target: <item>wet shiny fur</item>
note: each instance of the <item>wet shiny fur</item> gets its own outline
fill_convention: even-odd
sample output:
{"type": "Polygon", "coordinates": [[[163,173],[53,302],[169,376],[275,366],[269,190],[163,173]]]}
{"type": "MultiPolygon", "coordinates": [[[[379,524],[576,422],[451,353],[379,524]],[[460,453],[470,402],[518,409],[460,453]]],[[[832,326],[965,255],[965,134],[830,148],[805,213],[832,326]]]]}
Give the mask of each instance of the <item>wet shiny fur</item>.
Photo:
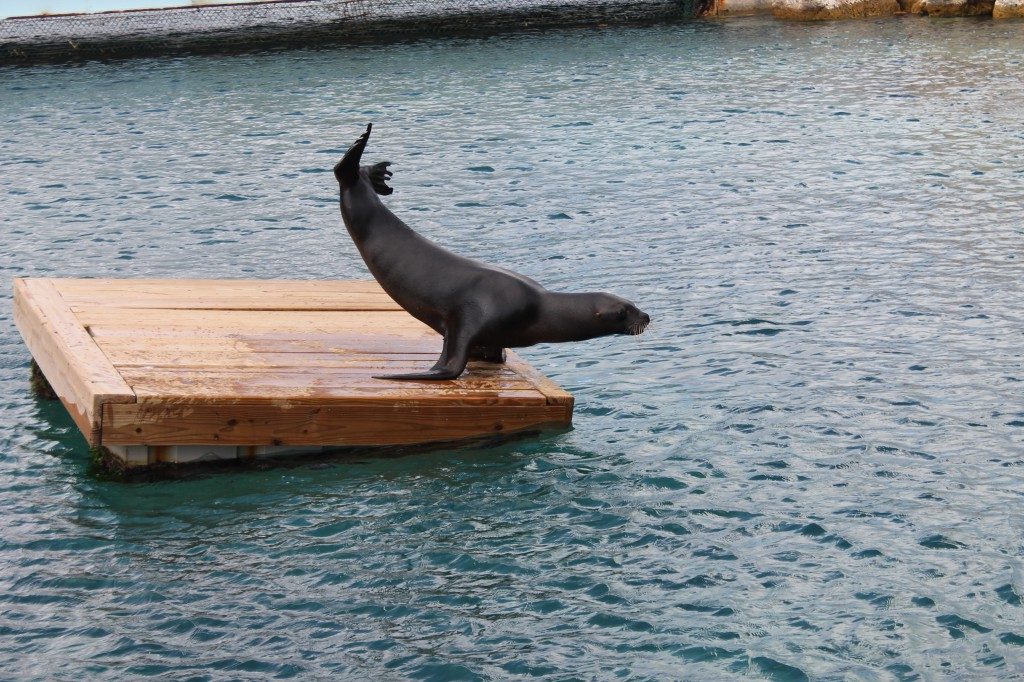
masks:
{"type": "Polygon", "coordinates": [[[394,190],[385,183],[391,176],[388,161],[371,166],[359,166],[372,128],[371,123],[333,170],[340,186],[341,213],[346,226],[368,268],[385,291],[409,313],[444,336],[443,350],[434,366],[426,372],[377,377],[400,380],[444,380],[457,378],[464,370],[470,357],[496,362],[504,361],[504,348],[529,346],[539,343],[578,341],[615,334],[640,335],[650,322],[649,316],[625,299],[606,293],[563,293],[548,291],[536,281],[514,272],[454,254],[413,231],[384,205],[378,195],[388,195],[394,190]]]}

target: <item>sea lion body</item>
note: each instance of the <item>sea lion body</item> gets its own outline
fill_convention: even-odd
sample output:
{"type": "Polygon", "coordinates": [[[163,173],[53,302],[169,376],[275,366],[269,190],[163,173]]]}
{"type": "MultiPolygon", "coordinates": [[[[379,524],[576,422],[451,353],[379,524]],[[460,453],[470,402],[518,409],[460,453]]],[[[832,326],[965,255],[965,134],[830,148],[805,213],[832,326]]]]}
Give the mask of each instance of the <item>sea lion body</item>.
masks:
{"type": "Polygon", "coordinates": [[[567,294],[549,291],[535,281],[515,272],[454,254],[412,230],[385,206],[378,195],[393,192],[385,183],[391,176],[387,162],[368,167],[358,165],[371,131],[371,125],[334,168],[341,190],[341,211],[344,223],[371,273],[389,296],[414,317],[444,336],[444,348],[436,364],[428,372],[380,377],[409,380],[454,379],[462,373],[470,356],[501,362],[504,348],[529,346],[538,343],[582,340],[612,334],[641,334],[650,318],[623,298],[601,293],[567,294]]]}
{"type": "MultiPolygon", "coordinates": [[[[359,251],[371,273],[389,295],[409,313],[443,335],[452,319],[473,309],[501,309],[507,311],[505,317],[529,317],[539,304],[543,289],[537,282],[516,273],[454,254],[416,233],[391,212],[367,183],[361,183],[353,190],[342,194],[342,215],[359,251]]],[[[505,337],[506,346],[532,345],[521,340],[505,337]]],[[[477,340],[482,344],[487,342],[482,329],[477,340]]]]}

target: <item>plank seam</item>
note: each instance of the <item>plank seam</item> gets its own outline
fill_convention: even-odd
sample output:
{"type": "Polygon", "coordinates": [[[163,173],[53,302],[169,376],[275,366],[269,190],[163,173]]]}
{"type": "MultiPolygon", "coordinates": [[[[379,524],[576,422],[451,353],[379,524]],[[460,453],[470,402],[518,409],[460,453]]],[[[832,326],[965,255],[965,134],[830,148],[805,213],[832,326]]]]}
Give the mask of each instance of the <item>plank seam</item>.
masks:
{"type": "Polygon", "coordinates": [[[118,378],[123,387],[110,385],[110,377],[92,375],[76,362],[75,344],[87,343],[99,350],[94,341],[87,335],[72,333],[68,337],[64,332],[83,331],[77,319],[73,315],[50,278],[14,278],[14,310],[16,324],[30,352],[60,396],[75,422],[90,444],[99,444],[99,429],[102,418],[101,410],[103,390],[128,391],[133,401],[136,397],[104,354],[100,356],[109,364],[103,371],[112,371],[118,378]]]}
{"type": "MultiPolygon", "coordinates": [[[[54,283],[54,289],[62,301],[72,313],[75,318],[79,323],[93,342],[94,347],[100,352],[114,370],[117,375],[124,381],[124,379],[117,367],[112,361],[103,348],[96,340],[89,325],[82,324],[77,313],[66,300],[53,279],[49,280],[54,283]]],[[[128,384],[125,380],[127,386],[128,384]]]]}
{"type": "MultiPolygon", "coordinates": [[[[358,308],[352,307],[330,307],[302,308],[292,307],[288,308],[278,307],[240,307],[160,306],[146,305],[144,306],[103,306],[107,310],[160,311],[196,311],[219,312],[352,312],[389,313],[406,311],[400,307],[376,308],[362,307],[358,308]]],[[[81,304],[76,304],[68,307],[75,313],[81,312],[88,307],[81,304]]]]}

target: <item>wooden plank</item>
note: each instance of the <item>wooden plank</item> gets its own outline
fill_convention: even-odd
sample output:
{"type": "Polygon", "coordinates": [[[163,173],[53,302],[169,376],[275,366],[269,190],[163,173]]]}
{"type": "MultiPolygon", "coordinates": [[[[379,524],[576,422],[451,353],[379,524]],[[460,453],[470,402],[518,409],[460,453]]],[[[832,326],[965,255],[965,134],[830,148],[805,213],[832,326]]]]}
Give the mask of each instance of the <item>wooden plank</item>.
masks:
{"type": "Polygon", "coordinates": [[[80,323],[49,279],[18,279],[14,280],[15,322],[33,356],[91,445],[100,442],[101,408],[104,403],[134,403],[135,395],[80,323]]]}
{"type": "Polygon", "coordinates": [[[71,302],[76,296],[105,291],[114,292],[118,294],[150,291],[158,294],[185,291],[200,293],[214,298],[226,292],[252,292],[276,294],[290,294],[301,298],[320,293],[343,297],[353,293],[367,293],[384,292],[375,280],[312,280],[290,279],[201,279],[179,278],[61,278],[53,280],[63,294],[68,295],[71,302]]]}
{"type": "Polygon", "coordinates": [[[275,334],[249,335],[227,333],[203,337],[187,334],[171,337],[136,337],[106,334],[107,328],[93,327],[92,331],[96,341],[116,367],[179,366],[248,368],[253,367],[384,367],[393,362],[408,362],[413,366],[431,366],[437,357],[443,343],[439,335],[413,339],[392,336],[359,334],[351,335],[338,333],[328,334],[279,335],[275,334]]]}
{"type": "Polygon", "coordinates": [[[414,368],[430,367],[437,359],[437,352],[412,354],[397,352],[392,354],[384,353],[335,352],[331,353],[265,353],[247,352],[243,350],[218,353],[214,351],[190,351],[159,350],[149,354],[136,350],[113,349],[109,351],[110,358],[119,371],[134,367],[172,367],[235,368],[343,368],[347,367],[384,369],[400,365],[414,368]]]}
{"type": "Polygon", "coordinates": [[[139,399],[159,400],[168,405],[198,405],[215,404],[227,406],[243,402],[271,404],[285,410],[290,402],[300,399],[314,400],[325,406],[342,404],[349,405],[386,404],[410,407],[436,405],[548,405],[546,397],[537,390],[529,388],[455,389],[446,393],[434,390],[415,391],[389,390],[382,391],[371,386],[347,387],[314,387],[304,390],[288,386],[263,385],[251,390],[244,390],[237,384],[225,387],[205,386],[190,388],[186,386],[156,383],[133,386],[139,399]]]}
{"type": "Polygon", "coordinates": [[[125,375],[139,399],[164,398],[168,403],[235,402],[278,402],[298,398],[318,400],[326,404],[341,402],[386,402],[407,404],[535,404],[547,404],[547,398],[529,382],[514,374],[470,377],[456,382],[399,382],[373,379],[366,370],[356,373],[296,373],[284,371],[265,372],[257,374],[246,372],[221,372],[213,374],[195,371],[163,372],[144,370],[137,375],[125,375]]]}
{"type": "Polygon", "coordinates": [[[108,327],[89,327],[94,339],[103,352],[137,352],[151,346],[156,351],[199,352],[210,351],[222,343],[221,348],[250,353],[294,353],[313,352],[343,354],[374,354],[383,355],[416,353],[438,356],[443,340],[440,335],[405,335],[382,332],[375,334],[360,332],[349,333],[334,331],[326,333],[276,332],[233,333],[229,330],[193,330],[191,334],[182,329],[181,333],[134,336],[118,333],[111,334],[108,327]]]}
{"type": "Polygon", "coordinates": [[[254,332],[227,329],[211,330],[182,329],[172,333],[166,330],[137,330],[133,335],[123,328],[92,326],[90,331],[94,339],[105,351],[107,346],[114,350],[122,349],[129,351],[151,348],[157,350],[200,351],[241,350],[254,353],[279,352],[363,353],[398,353],[437,354],[442,346],[442,337],[437,334],[412,335],[392,334],[383,332],[369,333],[364,331],[294,332],[279,333],[274,331],[254,332]]]}
{"type": "Polygon", "coordinates": [[[207,383],[241,381],[257,383],[272,382],[282,385],[307,386],[316,381],[325,386],[375,386],[383,390],[398,387],[419,391],[433,387],[443,390],[459,387],[467,389],[478,389],[488,385],[510,388],[535,387],[535,383],[506,367],[480,363],[470,368],[458,380],[444,381],[397,381],[372,378],[382,371],[399,371],[405,373],[425,368],[424,362],[403,362],[372,364],[357,366],[311,368],[307,366],[238,368],[232,367],[154,366],[119,368],[126,382],[132,385],[154,381],[203,382],[207,383]]]}
{"type": "Polygon", "coordinates": [[[272,313],[258,310],[164,309],[134,309],[98,307],[85,309],[76,313],[78,320],[96,333],[95,328],[107,328],[104,333],[112,335],[117,330],[123,334],[157,337],[189,330],[200,336],[223,334],[225,330],[243,330],[251,335],[264,332],[321,334],[332,332],[369,335],[383,334],[414,337],[437,337],[438,333],[402,311],[279,310],[272,313]]]}
{"type": "Polygon", "coordinates": [[[103,350],[135,355],[151,350],[155,352],[172,354],[242,352],[249,354],[301,354],[308,353],[331,354],[341,357],[385,357],[404,356],[409,359],[436,358],[442,346],[441,336],[419,338],[397,337],[337,333],[291,335],[231,333],[201,336],[185,333],[172,336],[154,336],[146,337],[107,333],[107,327],[91,327],[93,338],[103,350]],[[354,350],[352,346],[362,346],[362,350],[354,350]]]}
{"type": "Polygon", "coordinates": [[[61,292],[71,297],[69,301],[73,301],[75,296],[107,291],[119,293],[138,292],[172,293],[183,291],[197,292],[214,297],[224,292],[251,292],[287,294],[303,297],[318,293],[324,293],[342,297],[354,293],[379,293],[384,291],[378,283],[371,279],[358,280],[246,279],[137,278],[61,278],[55,280],[61,292]]]}
{"type": "Polygon", "coordinates": [[[217,299],[196,300],[189,297],[163,297],[160,301],[149,297],[127,296],[116,299],[97,296],[92,298],[79,300],[70,306],[75,313],[85,312],[102,307],[106,309],[133,310],[181,309],[190,310],[243,310],[256,311],[309,310],[368,311],[387,311],[396,312],[402,309],[384,294],[376,295],[365,294],[360,296],[353,296],[341,301],[325,297],[310,297],[302,301],[270,296],[255,301],[249,295],[228,296],[217,299]]]}
{"type": "Polygon", "coordinates": [[[77,404],[71,401],[70,397],[60,396],[58,392],[60,400],[68,414],[90,445],[98,445],[101,441],[101,417],[90,412],[85,411],[77,404]]]}
{"type": "Polygon", "coordinates": [[[512,351],[507,351],[507,367],[527,380],[546,396],[549,404],[566,407],[570,418],[574,404],[574,397],[560,386],[537,370],[512,351]]]}
{"type": "MultiPolygon", "coordinates": [[[[61,315],[68,310],[44,280],[29,280],[15,279],[14,284],[15,322],[37,360],[49,379],[50,372],[45,371],[51,367],[54,374],[63,375],[77,398],[83,398],[94,393],[90,380],[89,363],[98,368],[107,361],[100,351],[97,357],[90,357],[90,351],[98,351],[88,334],[74,318],[61,315]]],[[[110,371],[110,383],[115,384],[120,378],[111,366],[110,371]]],[[[93,404],[87,403],[83,406],[91,410],[93,404]]],[[[102,380],[102,369],[98,369],[100,380],[102,380]]]]}
{"type": "Polygon", "coordinates": [[[160,401],[141,400],[136,404],[109,404],[103,414],[104,443],[119,445],[135,444],[158,445],[212,445],[216,444],[249,445],[396,445],[450,441],[565,424],[564,411],[551,405],[519,406],[514,405],[476,406],[451,405],[414,407],[384,404],[354,405],[324,405],[316,401],[289,403],[286,409],[267,403],[222,405],[168,405],[160,401]]]}
{"type": "Polygon", "coordinates": [[[58,289],[75,312],[97,307],[131,309],[174,309],[303,310],[386,310],[398,311],[402,310],[375,282],[365,281],[232,280],[147,280],[68,279],[56,281],[58,289]]]}
{"type": "MultiPolygon", "coordinates": [[[[198,367],[194,366],[154,365],[119,367],[119,371],[128,383],[152,376],[194,376],[215,378],[236,375],[257,380],[261,377],[282,374],[294,375],[297,380],[321,377],[342,380],[345,376],[367,378],[377,374],[382,370],[388,371],[396,369],[406,372],[423,368],[434,360],[433,356],[422,356],[420,360],[387,362],[365,362],[318,367],[307,363],[298,363],[281,366],[258,366],[248,367],[220,366],[198,367]]],[[[469,364],[465,373],[456,381],[460,384],[470,386],[479,381],[508,380],[522,381],[534,386],[532,381],[504,365],[474,361],[469,364]]],[[[403,382],[387,381],[388,384],[416,386],[431,385],[450,386],[452,382],[403,382]]],[[[303,357],[292,353],[289,357],[303,357]]]]}

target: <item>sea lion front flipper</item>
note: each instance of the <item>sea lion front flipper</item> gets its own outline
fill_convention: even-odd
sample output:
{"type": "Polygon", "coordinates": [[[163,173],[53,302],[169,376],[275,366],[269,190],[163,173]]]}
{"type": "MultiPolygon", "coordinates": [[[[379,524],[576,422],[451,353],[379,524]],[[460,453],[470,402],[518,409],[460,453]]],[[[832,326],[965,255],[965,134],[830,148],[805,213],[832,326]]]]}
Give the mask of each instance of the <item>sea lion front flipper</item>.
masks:
{"type": "Polygon", "coordinates": [[[458,378],[465,369],[468,362],[471,343],[476,330],[466,331],[465,325],[457,328],[452,328],[445,334],[443,347],[440,355],[434,366],[428,372],[391,375],[373,376],[377,379],[412,381],[423,380],[448,380],[458,378]]]}

